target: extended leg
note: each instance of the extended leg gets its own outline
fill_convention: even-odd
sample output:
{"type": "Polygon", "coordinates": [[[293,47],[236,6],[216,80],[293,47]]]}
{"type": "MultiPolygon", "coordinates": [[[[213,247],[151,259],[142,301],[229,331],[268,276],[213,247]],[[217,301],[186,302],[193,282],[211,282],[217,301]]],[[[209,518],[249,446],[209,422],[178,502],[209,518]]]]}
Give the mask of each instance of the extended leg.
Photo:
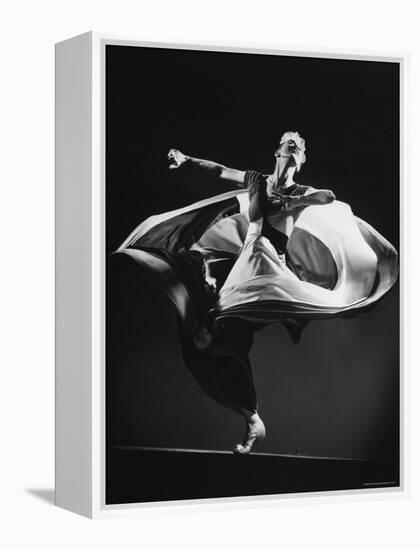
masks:
{"type": "Polygon", "coordinates": [[[257,398],[250,364],[248,355],[253,342],[253,331],[246,323],[240,320],[229,319],[215,325],[210,331],[204,330],[199,343],[196,338],[194,345],[187,339],[183,339],[183,351],[186,364],[202,388],[216,401],[242,415],[248,417],[257,411],[257,398]],[[208,339],[205,337],[208,332],[208,339]]]}
{"type": "Polygon", "coordinates": [[[265,426],[258,414],[256,393],[250,361],[249,354],[253,341],[253,333],[256,328],[239,319],[229,319],[224,321],[220,331],[219,338],[220,353],[230,354],[236,361],[229,366],[223,373],[226,385],[231,396],[237,405],[238,411],[244,417],[246,428],[244,437],[241,443],[235,446],[234,452],[238,454],[249,454],[254,443],[264,438],[266,434],[265,426]]]}

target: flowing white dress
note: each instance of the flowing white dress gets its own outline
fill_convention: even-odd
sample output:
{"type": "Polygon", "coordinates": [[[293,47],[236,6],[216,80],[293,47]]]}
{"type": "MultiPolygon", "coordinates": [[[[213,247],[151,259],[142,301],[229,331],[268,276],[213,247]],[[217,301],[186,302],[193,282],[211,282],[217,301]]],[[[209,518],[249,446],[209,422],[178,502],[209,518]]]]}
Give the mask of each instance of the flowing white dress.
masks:
{"type": "MultiPolygon", "coordinates": [[[[398,256],[394,247],[370,225],[354,215],[349,205],[337,200],[328,205],[306,207],[298,218],[287,243],[287,255],[279,255],[266,237],[261,236],[261,220],[250,224],[248,220],[249,193],[244,189],[219,195],[177,210],[150,217],[138,226],[117,251],[127,253],[142,264],[153,264],[155,270],[160,271],[159,261],[151,257],[137,245],[159,228],[161,234],[166,225],[172,235],[174,220],[193,214],[196,221],[210,208],[234,199],[238,206],[237,213],[211,221],[206,221],[208,227],[188,246],[189,250],[204,253],[209,250],[229,253],[236,256],[237,260],[219,293],[217,309],[220,317],[238,317],[259,322],[273,322],[288,318],[311,320],[356,313],[372,305],[391,289],[398,276],[398,256]]],[[[185,310],[186,293],[180,290],[178,281],[176,291],[168,287],[168,294],[182,315],[185,310]]]]}
{"type": "Polygon", "coordinates": [[[398,276],[397,252],[394,247],[370,225],[355,216],[347,204],[337,201],[328,205],[307,207],[299,216],[287,243],[286,254],[279,255],[269,240],[261,234],[261,222],[248,223],[249,192],[245,189],[219,195],[174,211],[150,217],[139,225],[117,250],[116,256],[127,256],[143,269],[148,271],[177,308],[180,321],[180,334],[185,364],[205,392],[220,404],[238,412],[257,409],[257,403],[249,357],[255,327],[275,322],[283,322],[295,344],[299,341],[302,329],[310,320],[352,316],[371,307],[392,288],[398,276]],[[224,262],[228,268],[221,279],[217,302],[211,316],[206,313],[207,293],[201,288],[206,286],[201,270],[186,268],[185,260],[198,258],[211,271],[211,263],[224,262]],[[194,344],[194,336],[208,315],[224,327],[228,352],[199,351],[194,344]]]}

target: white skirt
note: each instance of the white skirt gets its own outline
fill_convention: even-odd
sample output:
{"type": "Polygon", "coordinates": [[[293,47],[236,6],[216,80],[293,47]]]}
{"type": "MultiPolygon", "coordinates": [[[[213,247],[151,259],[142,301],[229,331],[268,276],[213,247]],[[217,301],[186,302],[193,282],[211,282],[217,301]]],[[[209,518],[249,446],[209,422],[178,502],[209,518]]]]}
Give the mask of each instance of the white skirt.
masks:
{"type": "Polygon", "coordinates": [[[349,206],[343,203],[337,202],[332,204],[308,208],[302,215],[304,219],[300,220],[299,229],[307,234],[306,241],[310,238],[310,242],[306,242],[303,232],[300,236],[292,234],[288,244],[288,256],[291,263],[299,267],[293,271],[286,265],[285,255],[279,255],[269,240],[261,235],[262,220],[250,223],[244,244],[237,261],[220,292],[219,307],[222,310],[243,304],[251,304],[255,302],[276,301],[293,303],[308,310],[326,307],[337,309],[353,307],[367,299],[374,285],[378,264],[378,259],[374,251],[364,239],[349,206]],[[314,278],[314,271],[321,275],[325,269],[323,281],[330,277],[330,289],[306,279],[314,278]],[[303,267],[313,264],[310,270],[303,267]]]}
{"type": "MultiPolygon", "coordinates": [[[[184,224],[184,217],[194,214],[194,219],[199,220],[202,212],[207,208],[227,200],[237,200],[240,212],[210,224],[197,240],[190,246],[190,250],[204,251],[209,249],[233,254],[237,260],[219,292],[218,315],[222,317],[241,317],[252,321],[273,322],[292,318],[306,320],[352,315],[371,306],[390,290],[398,277],[398,256],[394,247],[370,225],[354,215],[349,205],[336,200],[332,204],[307,207],[298,218],[287,245],[287,265],[285,255],[279,256],[269,240],[261,235],[262,220],[250,224],[248,220],[248,194],[245,189],[210,198],[178,210],[150,217],[138,226],[118,250],[133,256],[139,263],[147,264],[148,253],[133,248],[157,228],[160,233],[168,225],[168,233],[173,230],[174,220],[180,219],[184,224]]],[[[184,301],[183,294],[168,286],[168,293],[183,317],[184,301]]]]}

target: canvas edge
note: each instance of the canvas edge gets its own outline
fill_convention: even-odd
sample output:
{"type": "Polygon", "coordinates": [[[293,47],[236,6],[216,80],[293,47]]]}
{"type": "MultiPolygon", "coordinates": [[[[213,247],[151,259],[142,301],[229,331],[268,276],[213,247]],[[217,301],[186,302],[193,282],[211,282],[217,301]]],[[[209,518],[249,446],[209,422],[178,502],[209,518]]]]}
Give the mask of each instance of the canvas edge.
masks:
{"type": "Polygon", "coordinates": [[[409,415],[410,321],[409,299],[410,295],[409,266],[409,214],[410,196],[408,167],[409,163],[409,151],[407,140],[409,134],[408,101],[409,56],[407,52],[387,52],[314,48],[273,44],[264,44],[229,42],[186,43],[181,40],[166,41],[158,38],[152,39],[130,38],[108,33],[94,32],[88,33],[92,39],[92,262],[91,266],[92,312],[92,331],[91,412],[92,474],[91,483],[92,495],[90,517],[101,518],[154,513],[164,510],[176,513],[188,510],[225,510],[243,507],[268,507],[300,504],[303,497],[306,504],[345,502],[356,502],[409,497],[409,415]],[[229,497],[218,499],[111,505],[105,505],[105,267],[103,250],[105,241],[105,116],[104,103],[105,45],[122,45],[265,54],[392,62],[400,64],[401,105],[401,205],[400,209],[401,219],[400,231],[401,237],[401,343],[401,447],[401,480],[399,488],[376,488],[316,493],[309,493],[248,497],[229,497]]]}
{"type": "Polygon", "coordinates": [[[92,473],[93,469],[92,456],[92,354],[91,259],[92,199],[91,195],[92,173],[92,33],[87,33],[56,44],[55,51],[55,289],[55,504],[68,510],[92,518],[92,473]]]}

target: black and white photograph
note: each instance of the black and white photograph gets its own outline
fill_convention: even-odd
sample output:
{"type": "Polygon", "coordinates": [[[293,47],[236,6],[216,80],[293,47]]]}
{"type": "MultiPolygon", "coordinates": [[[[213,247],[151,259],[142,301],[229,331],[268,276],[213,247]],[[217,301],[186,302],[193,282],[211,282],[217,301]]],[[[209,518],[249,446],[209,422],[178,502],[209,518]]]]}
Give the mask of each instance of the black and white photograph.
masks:
{"type": "Polygon", "coordinates": [[[396,61],[238,51],[107,44],[105,49],[106,369],[106,504],[113,504],[276,495],[394,487],[400,486],[400,303],[398,282],[400,257],[400,65],[396,61]]]}

